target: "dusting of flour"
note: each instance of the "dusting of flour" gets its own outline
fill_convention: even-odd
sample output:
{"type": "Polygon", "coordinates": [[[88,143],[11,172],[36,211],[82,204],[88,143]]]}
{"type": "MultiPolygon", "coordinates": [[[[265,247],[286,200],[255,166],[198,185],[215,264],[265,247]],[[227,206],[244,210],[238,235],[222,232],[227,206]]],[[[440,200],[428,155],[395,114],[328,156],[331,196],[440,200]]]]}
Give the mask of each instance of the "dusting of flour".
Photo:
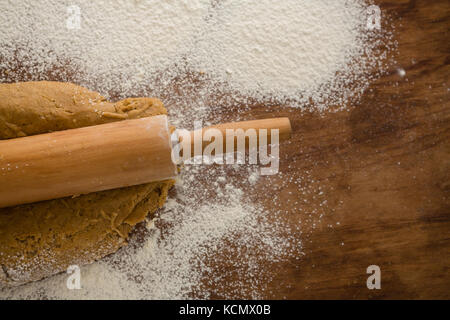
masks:
{"type": "Polygon", "coordinates": [[[383,62],[390,47],[389,32],[368,27],[371,11],[366,0],[245,0],[181,0],[177,1],[123,0],[108,1],[0,0],[0,5],[3,9],[0,18],[0,67],[8,72],[0,73],[0,82],[9,82],[20,77],[27,80],[59,79],[75,82],[107,95],[114,93],[116,97],[139,95],[165,96],[174,82],[179,86],[189,84],[195,86],[192,79],[182,78],[187,72],[207,78],[206,91],[193,102],[200,106],[206,97],[217,91],[234,96],[231,100],[246,104],[247,98],[288,104],[293,107],[312,105],[322,110],[331,104],[345,107],[349,99],[360,96],[372,79],[384,70],[383,62]],[[79,27],[67,27],[74,13],[67,9],[75,4],[79,9],[79,27]]]}
{"type": "MultiPolygon", "coordinates": [[[[19,71],[27,74],[29,80],[45,80],[46,74],[50,78],[55,75],[48,70],[64,67],[68,60],[77,71],[71,80],[105,93],[114,89],[126,95],[132,94],[148,80],[148,76],[172,66],[186,53],[194,36],[201,28],[209,7],[209,0],[152,1],[154,0],[99,0],[95,1],[85,0],[70,1],[48,0],[18,0],[12,1],[0,0],[2,11],[0,18],[0,39],[1,43],[0,56],[7,57],[15,57],[4,62],[11,70],[19,67],[14,64],[18,59],[22,64],[19,71]],[[79,17],[79,25],[70,22],[72,17],[79,17]],[[69,10],[74,5],[78,7],[79,11],[69,10]]],[[[7,79],[16,76],[16,72],[8,74],[7,79]]]]}
{"type": "MultiPolygon", "coordinates": [[[[161,98],[167,107],[173,125],[190,129],[196,120],[205,124],[239,120],[247,104],[260,103],[264,105],[303,108],[309,107],[326,112],[333,105],[345,107],[351,99],[358,97],[385,68],[385,60],[392,44],[391,35],[383,30],[368,30],[367,25],[369,3],[364,0],[163,0],[70,0],[0,0],[0,82],[39,80],[71,81],[97,91],[109,98],[116,99],[132,96],[155,96],[161,98]],[[74,5],[80,8],[80,28],[66,28],[69,17],[68,7],[74,5]]],[[[67,290],[67,273],[16,288],[0,291],[0,298],[85,299],[270,298],[271,294],[263,289],[271,282],[277,262],[302,258],[302,232],[299,226],[287,222],[286,215],[300,213],[308,218],[303,222],[316,228],[327,206],[326,194],[307,171],[284,176],[282,172],[274,179],[298,188],[298,193],[281,195],[282,187],[275,187],[253,167],[201,166],[188,165],[184,169],[166,204],[153,221],[149,221],[144,236],[133,235],[128,246],[94,264],[81,267],[81,290],[67,290]],[[271,206],[264,206],[253,198],[254,194],[268,198],[271,206]],[[312,210],[301,207],[312,194],[318,204],[308,203],[312,210]]]]}
{"type": "MultiPolygon", "coordinates": [[[[274,97],[280,100],[297,100],[297,103],[308,103],[310,99],[315,103],[345,103],[345,85],[365,79],[376,64],[377,58],[373,54],[376,35],[368,24],[368,4],[359,0],[285,0],[281,1],[267,0],[229,0],[219,2],[217,9],[208,21],[208,28],[199,38],[196,49],[190,58],[198,69],[206,72],[219,82],[227,84],[233,89],[248,96],[259,98],[274,97]]],[[[354,95],[366,86],[366,82],[357,84],[357,90],[353,89],[354,95]]]]}
{"type": "Polygon", "coordinates": [[[0,291],[0,298],[30,299],[165,299],[210,298],[213,292],[205,288],[213,286],[219,289],[218,294],[225,298],[241,297],[254,298],[263,298],[262,284],[271,279],[268,269],[271,264],[291,256],[301,255],[300,231],[281,222],[273,222],[274,216],[244,199],[245,195],[236,178],[228,177],[222,167],[199,168],[192,166],[183,172],[175,187],[176,195],[168,201],[161,213],[147,225],[148,233],[143,243],[122,248],[119,252],[96,263],[81,268],[81,290],[69,290],[66,285],[69,275],[62,274],[34,283],[11,289],[0,291]],[[196,182],[196,178],[199,174],[215,180],[208,191],[196,182]],[[224,262],[234,260],[238,261],[228,270],[217,270],[217,261],[221,256],[224,262]],[[240,278],[232,284],[225,280],[226,272],[239,272],[240,278]],[[216,198],[211,204],[211,196],[216,198]],[[220,290],[227,286],[227,290],[220,290]]]}

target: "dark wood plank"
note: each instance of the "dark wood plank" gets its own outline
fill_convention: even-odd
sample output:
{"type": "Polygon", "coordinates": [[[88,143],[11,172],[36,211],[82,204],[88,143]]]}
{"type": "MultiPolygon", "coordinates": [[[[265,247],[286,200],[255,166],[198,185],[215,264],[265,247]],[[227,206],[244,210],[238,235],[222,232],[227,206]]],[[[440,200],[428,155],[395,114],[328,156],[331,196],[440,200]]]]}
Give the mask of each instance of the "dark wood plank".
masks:
{"type": "MultiPolygon", "coordinates": [[[[318,226],[309,235],[309,241],[304,243],[306,255],[299,261],[293,260],[283,265],[268,289],[269,297],[294,299],[307,298],[359,298],[450,298],[450,92],[449,88],[450,10],[448,1],[381,1],[380,5],[383,13],[388,15],[395,28],[395,37],[398,42],[397,62],[407,73],[402,79],[394,68],[370,87],[360,103],[348,111],[323,115],[289,113],[295,128],[293,142],[285,147],[288,159],[294,159],[295,165],[283,167],[290,174],[307,169],[311,170],[311,180],[319,181],[324,188],[328,205],[318,226]],[[373,263],[381,268],[382,290],[368,290],[366,286],[366,268],[373,263]]],[[[288,184],[281,192],[287,194],[297,188],[288,184]]],[[[310,196],[309,202],[318,205],[310,196]]]]}

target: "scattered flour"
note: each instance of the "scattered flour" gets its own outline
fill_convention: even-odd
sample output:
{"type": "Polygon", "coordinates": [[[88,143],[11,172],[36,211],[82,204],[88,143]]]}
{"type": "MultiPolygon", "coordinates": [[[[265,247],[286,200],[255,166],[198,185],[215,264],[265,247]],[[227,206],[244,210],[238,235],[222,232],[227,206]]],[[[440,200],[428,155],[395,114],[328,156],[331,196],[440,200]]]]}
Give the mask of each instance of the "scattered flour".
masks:
{"type": "MultiPolygon", "coordinates": [[[[358,97],[384,68],[384,61],[389,50],[390,36],[383,31],[367,31],[367,3],[363,0],[245,0],[168,0],[164,1],[128,0],[102,1],[0,0],[0,82],[35,80],[55,80],[75,82],[115,99],[131,96],[157,96],[163,100],[168,109],[172,124],[190,129],[195,120],[222,122],[231,120],[238,121],[246,103],[259,103],[297,107],[313,106],[326,111],[330,104],[344,105],[353,97],[358,97]],[[69,15],[66,8],[71,5],[78,5],[81,11],[80,29],[68,29],[66,25],[69,15]]],[[[211,165],[186,167],[163,209],[153,221],[147,223],[148,228],[142,240],[136,234],[127,246],[117,253],[81,270],[82,290],[67,290],[66,285],[67,274],[63,274],[18,288],[0,291],[0,298],[98,299],[187,298],[268,298],[263,288],[272,278],[274,265],[279,261],[301,258],[303,237],[300,225],[294,228],[285,218],[300,213],[307,218],[301,223],[314,229],[326,210],[326,196],[307,171],[288,176],[278,175],[272,184],[251,169],[211,165]],[[270,206],[256,205],[252,190],[259,196],[270,195],[270,206]],[[281,186],[275,187],[277,180],[290,184],[290,190],[298,187],[298,194],[285,194],[281,186]]]]}
{"type": "Polygon", "coordinates": [[[311,105],[325,110],[330,103],[345,106],[348,100],[363,93],[373,77],[384,70],[383,62],[389,49],[388,32],[368,29],[367,22],[371,13],[365,0],[245,0],[182,0],[176,1],[118,0],[112,1],[0,0],[3,11],[0,17],[0,68],[9,72],[0,74],[0,82],[8,82],[18,78],[30,80],[58,79],[72,81],[98,91],[107,96],[153,95],[161,97],[182,87],[191,88],[197,95],[193,102],[198,110],[204,107],[205,98],[216,92],[227,93],[233,92],[231,100],[245,104],[248,98],[283,103],[296,107],[311,105]],[[75,12],[67,9],[74,5],[79,8],[79,27],[67,27],[75,12]],[[205,80],[203,90],[199,91],[198,80],[205,80]]]}
{"type": "MultiPolygon", "coordinates": [[[[191,45],[190,43],[196,33],[202,28],[203,20],[209,10],[209,0],[152,1],[148,0],[103,0],[94,1],[84,0],[70,1],[48,0],[0,0],[2,11],[0,18],[0,39],[1,43],[0,56],[17,59],[7,59],[6,66],[13,67],[12,63],[18,60],[22,63],[21,70],[27,73],[30,79],[42,79],[49,69],[63,67],[69,61],[77,71],[72,80],[107,93],[113,89],[130,95],[146,82],[146,76],[173,66],[182,56],[191,45]],[[74,4],[79,8],[80,28],[69,19],[78,15],[78,11],[68,11],[74,4]]],[[[9,77],[14,77],[16,73],[11,73],[9,77]]]]}
{"type": "Polygon", "coordinates": [[[210,74],[213,79],[242,94],[260,99],[267,97],[273,97],[280,101],[297,100],[297,105],[313,102],[317,104],[332,103],[344,103],[347,98],[345,88],[350,83],[357,83],[351,94],[356,94],[366,87],[368,74],[377,66],[376,62],[379,58],[373,52],[377,33],[371,32],[367,26],[368,16],[367,3],[359,0],[285,0],[281,1],[267,0],[228,0],[220,2],[212,16],[208,21],[208,27],[199,38],[190,58],[198,69],[210,74]]]}
{"type": "Polygon", "coordinates": [[[133,245],[135,241],[115,254],[81,269],[81,290],[68,290],[66,284],[68,274],[62,274],[41,281],[16,288],[0,291],[0,298],[35,299],[161,299],[209,298],[214,293],[206,288],[212,285],[220,291],[215,293],[225,298],[241,297],[262,298],[261,283],[270,280],[269,265],[287,257],[299,255],[301,248],[299,229],[292,230],[287,224],[274,220],[274,213],[265,211],[245,200],[243,190],[237,186],[238,181],[230,177],[210,190],[216,200],[211,203],[203,186],[197,184],[196,177],[200,174],[219,181],[227,174],[221,167],[204,169],[193,166],[184,171],[175,188],[176,195],[168,201],[165,207],[157,218],[148,224],[149,231],[143,244],[133,245]],[[237,260],[233,266],[226,271],[218,268],[217,263],[225,263],[233,260],[237,260]],[[241,278],[230,283],[227,272],[236,272],[237,269],[241,278]],[[228,290],[220,290],[226,286],[228,290]],[[224,296],[226,291],[230,296],[224,296]]]}

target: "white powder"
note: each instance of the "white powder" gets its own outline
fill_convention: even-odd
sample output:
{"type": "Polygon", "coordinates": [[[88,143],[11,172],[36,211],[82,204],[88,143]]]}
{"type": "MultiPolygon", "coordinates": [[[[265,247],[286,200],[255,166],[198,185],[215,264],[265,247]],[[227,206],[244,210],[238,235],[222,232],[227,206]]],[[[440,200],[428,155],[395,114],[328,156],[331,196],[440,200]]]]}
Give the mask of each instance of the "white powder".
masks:
{"type": "MultiPolygon", "coordinates": [[[[385,57],[390,41],[385,32],[369,32],[365,26],[367,4],[362,0],[258,0],[112,1],[0,0],[0,82],[56,79],[75,82],[114,98],[130,96],[159,96],[168,108],[172,124],[190,129],[194,120],[221,122],[238,121],[247,103],[261,102],[271,106],[280,103],[295,107],[310,103],[324,111],[332,104],[344,105],[353,97],[358,97],[384,67],[385,57]],[[78,5],[81,10],[81,29],[66,29],[68,5],[78,5]]],[[[0,298],[176,298],[197,297],[248,298],[271,297],[263,289],[275,272],[277,261],[302,258],[300,226],[309,230],[316,228],[327,208],[326,195],[308,171],[263,178],[247,167],[192,166],[185,169],[164,209],[160,212],[144,239],[131,239],[129,246],[95,264],[82,268],[82,291],[67,290],[65,274],[17,288],[0,291],[0,298]],[[270,197],[270,205],[254,205],[263,196],[270,197]],[[300,215],[307,218],[296,226],[291,219],[300,215]],[[298,192],[285,194],[284,187],[298,192]]]]}
{"type": "Polygon", "coordinates": [[[382,61],[388,49],[379,41],[388,32],[367,29],[368,6],[364,0],[246,0],[132,1],[126,0],[112,1],[0,0],[3,11],[0,17],[0,68],[10,71],[0,75],[0,81],[14,81],[19,74],[29,80],[55,78],[73,81],[106,94],[121,97],[138,94],[164,96],[182,87],[191,88],[198,95],[193,102],[197,109],[216,92],[236,92],[231,101],[245,103],[249,97],[264,101],[271,100],[299,107],[311,103],[324,109],[329,104],[344,104],[352,97],[360,95],[368,85],[370,78],[383,70],[382,61]],[[80,7],[80,28],[66,28],[75,12],[67,13],[70,4],[80,7]],[[206,80],[201,91],[196,79],[206,80]],[[193,73],[193,78],[184,78],[187,71],[193,73]]]}
{"type": "MultiPolygon", "coordinates": [[[[30,75],[30,79],[42,79],[50,67],[61,68],[69,60],[80,73],[72,76],[74,80],[107,93],[112,89],[130,94],[145,83],[145,77],[173,66],[190,46],[190,42],[199,30],[209,7],[209,0],[154,1],[118,0],[100,1],[80,0],[74,1],[36,0],[1,0],[2,15],[0,17],[0,38],[1,44],[0,55],[7,57],[16,56],[23,64],[24,71],[30,75]],[[78,13],[67,11],[70,5],[79,6],[80,20],[79,30],[70,19],[78,13]]],[[[12,67],[10,58],[6,63],[12,67]]]]}
{"type": "Polygon", "coordinates": [[[374,68],[379,57],[374,56],[373,50],[377,33],[371,32],[367,26],[368,17],[367,6],[362,0],[285,0],[281,1],[269,0],[223,0],[208,22],[208,28],[200,37],[191,58],[197,69],[205,72],[218,82],[242,94],[260,99],[275,98],[279,101],[291,100],[289,105],[298,106],[311,101],[316,104],[333,103],[345,103],[349,95],[355,95],[367,86],[367,76],[374,68]],[[352,92],[345,92],[345,86],[352,82],[356,84],[352,92]]]}
{"type": "Polygon", "coordinates": [[[290,228],[286,223],[273,221],[276,216],[250,204],[243,200],[243,191],[237,186],[238,182],[236,178],[228,177],[227,182],[217,183],[215,188],[209,188],[216,200],[211,203],[204,187],[196,182],[198,175],[206,176],[217,181],[227,173],[221,168],[204,168],[192,167],[184,171],[175,188],[177,195],[168,201],[163,211],[155,220],[156,225],[149,223],[150,231],[142,245],[135,245],[136,241],[131,240],[131,245],[97,263],[81,268],[81,290],[68,290],[66,286],[68,275],[64,274],[17,288],[0,291],[0,298],[91,299],[158,299],[209,298],[212,292],[204,287],[214,285],[217,289],[228,287],[221,294],[228,294],[230,298],[242,297],[259,298],[263,295],[260,282],[270,280],[269,269],[272,263],[300,253],[300,230],[290,228]],[[223,262],[236,261],[230,270],[217,269],[217,261],[221,261],[221,256],[223,262]],[[240,279],[234,283],[226,282],[227,272],[236,272],[240,273],[240,279]]]}

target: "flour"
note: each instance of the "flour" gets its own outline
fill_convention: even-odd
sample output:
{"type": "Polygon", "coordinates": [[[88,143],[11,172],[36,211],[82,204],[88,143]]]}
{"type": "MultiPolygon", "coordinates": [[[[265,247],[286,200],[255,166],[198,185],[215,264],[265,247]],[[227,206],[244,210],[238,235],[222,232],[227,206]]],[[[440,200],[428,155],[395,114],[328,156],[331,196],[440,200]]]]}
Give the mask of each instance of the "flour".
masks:
{"type": "Polygon", "coordinates": [[[326,107],[324,103],[345,103],[349,95],[356,95],[367,86],[367,77],[373,69],[380,71],[376,63],[379,57],[374,56],[373,47],[377,34],[369,30],[367,26],[368,15],[367,6],[363,1],[355,0],[286,0],[282,1],[266,0],[229,0],[221,2],[214,14],[208,21],[208,29],[199,37],[196,48],[190,57],[198,69],[207,73],[216,81],[242,94],[261,100],[271,97],[280,102],[290,101],[290,105],[299,106],[311,102],[326,107]],[[357,86],[350,92],[345,92],[345,86],[352,82],[357,86]]]}
{"type": "Polygon", "coordinates": [[[177,194],[174,198],[169,199],[160,215],[148,225],[149,232],[143,244],[136,246],[131,245],[93,265],[86,266],[81,269],[81,290],[68,290],[66,284],[68,275],[62,274],[42,281],[17,288],[0,291],[0,298],[91,299],[159,299],[210,298],[211,291],[205,289],[204,285],[214,285],[217,289],[227,285],[227,292],[235,292],[227,298],[239,297],[262,298],[260,281],[270,281],[269,267],[272,263],[288,257],[298,255],[301,250],[300,231],[281,222],[273,223],[274,213],[267,212],[245,200],[243,191],[238,185],[237,179],[229,177],[224,182],[225,171],[220,167],[203,168],[191,167],[184,171],[175,187],[177,194]],[[196,176],[201,175],[219,181],[211,191],[216,200],[210,203],[203,187],[196,182],[196,176]],[[227,271],[218,268],[215,264],[222,257],[223,262],[239,258],[233,267],[227,271]],[[229,272],[237,271],[242,275],[239,280],[232,283],[224,280],[229,272]]]}
{"type": "MultiPolygon", "coordinates": [[[[386,66],[385,61],[392,42],[389,32],[367,29],[367,3],[363,0],[183,0],[149,1],[115,0],[108,1],[0,0],[0,82],[31,80],[55,80],[76,82],[113,99],[131,96],[157,96],[165,102],[172,125],[192,129],[193,121],[214,122],[239,121],[247,104],[258,103],[327,111],[334,105],[345,108],[353,99],[357,99],[386,66]],[[68,19],[77,11],[68,11],[68,6],[80,7],[80,28],[67,28],[68,19]]],[[[81,270],[82,290],[68,290],[66,286],[67,275],[63,274],[18,288],[0,291],[0,298],[160,299],[165,298],[271,298],[263,287],[272,279],[277,262],[302,258],[302,227],[316,228],[327,208],[326,193],[307,171],[269,177],[259,176],[254,168],[214,166],[189,166],[184,169],[164,208],[153,221],[148,221],[144,238],[132,237],[129,245],[117,253],[81,270]],[[307,218],[295,228],[285,220],[300,213],[307,218]],[[270,205],[256,204],[258,196],[265,195],[270,198],[270,205]],[[283,194],[283,189],[288,183],[290,190],[299,189],[296,194],[283,194]]]]}
{"type": "MultiPolygon", "coordinates": [[[[72,80],[103,92],[107,93],[113,89],[129,94],[144,84],[147,76],[166,70],[177,62],[190,46],[190,42],[199,30],[209,7],[209,0],[155,1],[131,1],[127,0],[97,1],[82,0],[76,1],[64,1],[46,0],[42,1],[26,0],[11,1],[1,0],[2,14],[0,18],[0,39],[1,43],[0,56],[8,58],[14,56],[23,63],[23,71],[29,75],[29,80],[44,79],[51,68],[62,68],[69,60],[77,74],[71,75],[72,80]],[[70,18],[78,13],[68,11],[69,7],[74,5],[79,8],[80,25],[69,26],[70,18]]],[[[7,59],[6,66],[14,67],[12,59],[7,59]]]]}
{"type": "Polygon", "coordinates": [[[196,86],[192,84],[193,79],[182,78],[188,72],[208,80],[194,103],[199,110],[212,93],[218,91],[224,93],[235,92],[232,99],[242,104],[249,98],[288,104],[295,107],[304,107],[307,103],[325,110],[329,104],[345,105],[350,98],[359,96],[368,86],[370,78],[384,70],[383,60],[389,50],[388,41],[381,41],[388,33],[368,28],[368,4],[362,0],[287,0],[283,1],[265,0],[230,0],[212,1],[208,0],[158,1],[90,1],[20,0],[14,1],[0,0],[3,11],[0,21],[0,68],[10,71],[0,76],[0,82],[13,81],[19,75],[29,80],[59,79],[75,82],[107,95],[111,94],[123,97],[136,94],[161,96],[177,87],[196,86]],[[79,24],[71,27],[69,23],[77,11],[68,11],[69,6],[79,7],[79,24]]]}

